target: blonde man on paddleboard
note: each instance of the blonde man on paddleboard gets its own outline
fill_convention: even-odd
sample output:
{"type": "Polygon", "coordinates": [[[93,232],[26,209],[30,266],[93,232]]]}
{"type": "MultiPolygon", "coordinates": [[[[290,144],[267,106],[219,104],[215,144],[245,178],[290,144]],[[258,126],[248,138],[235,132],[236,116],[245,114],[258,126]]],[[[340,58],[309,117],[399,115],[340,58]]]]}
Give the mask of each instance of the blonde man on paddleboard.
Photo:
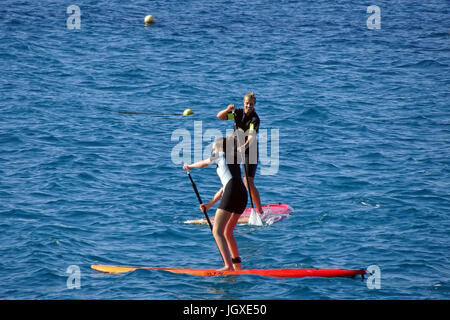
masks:
{"type": "Polygon", "coordinates": [[[245,134],[245,140],[238,137],[237,142],[240,147],[238,148],[238,152],[243,152],[245,149],[245,163],[244,174],[247,173],[243,180],[247,190],[250,188],[251,197],[259,214],[263,213],[259,192],[254,183],[254,179],[256,172],[259,154],[258,156],[257,134],[259,130],[260,120],[255,110],[256,99],[255,94],[252,92],[246,94],[243,99],[243,109],[236,109],[234,104],[227,105],[227,108],[219,112],[216,117],[222,120],[234,120],[235,124],[234,128],[235,132],[240,128],[245,134]],[[248,179],[248,186],[247,183],[247,177],[248,179]]]}

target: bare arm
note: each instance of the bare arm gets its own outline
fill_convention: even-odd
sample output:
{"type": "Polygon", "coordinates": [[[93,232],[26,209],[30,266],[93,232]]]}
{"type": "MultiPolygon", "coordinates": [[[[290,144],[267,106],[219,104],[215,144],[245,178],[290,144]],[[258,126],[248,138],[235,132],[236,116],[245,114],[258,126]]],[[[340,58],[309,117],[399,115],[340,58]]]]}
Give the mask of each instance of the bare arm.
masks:
{"type": "Polygon", "coordinates": [[[255,134],[252,134],[248,136],[247,140],[243,145],[239,147],[239,152],[242,152],[247,149],[250,145],[254,143],[255,142],[252,142],[254,138],[256,142],[256,138],[257,139],[255,134]]]}
{"type": "Polygon", "coordinates": [[[190,165],[185,163],[183,166],[183,169],[187,171],[191,170],[193,168],[203,168],[211,164],[211,162],[210,158],[208,158],[203,160],[202,160],[195,163],[191,164],[190,165]]]}
{"type": "Polygon", "coordinates": [[[229,104],[226,109],[222,110],[217,114],[217,118],[219,118],[221,120],[228,120],[227,114],[231,112],[232,112],[235,107],[235,105],[233,104],[229,104]]]}
{"type": "Polygon", "coordinates": [[[201,203],[200,208],[203,212],[203,207],[205,210],[209,210],[222,196],[223,192],[223,188],[222,188],[218,190],[218,191],[214,196],[210,202],[206,204],[202,204],[201,203]]]}

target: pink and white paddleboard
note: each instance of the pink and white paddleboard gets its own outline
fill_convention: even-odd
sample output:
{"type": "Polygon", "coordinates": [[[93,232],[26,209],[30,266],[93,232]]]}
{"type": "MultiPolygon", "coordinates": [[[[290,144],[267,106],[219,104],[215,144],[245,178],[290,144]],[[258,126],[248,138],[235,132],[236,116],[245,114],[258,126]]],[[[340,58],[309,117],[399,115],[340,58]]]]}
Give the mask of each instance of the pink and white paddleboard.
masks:
{"type": "MultiPolygon", "coordinates": [[[[278,203],[280,204],[271,204],[263,205],[262,208],[264,213],[261,217],[262,221],[266,224],[271,224],[282,220],[290,215],[293,211],[292,207],[286,204],[278,203]]],[[[238,221],[238,224],[247,224],[249,219],[252,208],[247,208],[241,215],[238,221]]],[[[207,224],[206,218],[198,219],[185,221],[185,223],[194,224],[207,224]]],[[[214,222],[214,217],[210,217],[211,224],[214,222]]]]}

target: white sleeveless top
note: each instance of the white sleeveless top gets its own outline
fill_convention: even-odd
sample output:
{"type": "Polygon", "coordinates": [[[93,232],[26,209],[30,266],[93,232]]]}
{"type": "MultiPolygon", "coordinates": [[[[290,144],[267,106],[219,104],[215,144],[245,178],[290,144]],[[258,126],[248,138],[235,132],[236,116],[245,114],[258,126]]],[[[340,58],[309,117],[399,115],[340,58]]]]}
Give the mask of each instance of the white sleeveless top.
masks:
{"type": "Polygon", "coordinates": [[[219,177],[224,188],[228,182],[232,179],[232,175],[227,165],[224,152],[219,152],[218,155],[214,155],[210,157],[210,161],[217,164],[217,170],[216,170],[219,177]]]}

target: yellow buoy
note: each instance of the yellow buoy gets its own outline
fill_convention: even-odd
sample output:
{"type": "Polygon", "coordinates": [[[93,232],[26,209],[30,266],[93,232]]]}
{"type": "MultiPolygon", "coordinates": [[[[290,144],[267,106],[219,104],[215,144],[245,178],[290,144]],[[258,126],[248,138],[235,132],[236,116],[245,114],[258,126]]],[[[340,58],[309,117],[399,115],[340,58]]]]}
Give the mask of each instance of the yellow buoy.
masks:
{"type": "Polygon", "coordinates": [[[185,109],[183,113],[183,116],[187,116],[195,113],[190,109],[185,109]]]}
{"type": "Polygon", "coordinates": [[[147,15],[144,20],[144,21],[146,25],[155,23],[156,22],[155,18],[151,15],[147,15]]]}

